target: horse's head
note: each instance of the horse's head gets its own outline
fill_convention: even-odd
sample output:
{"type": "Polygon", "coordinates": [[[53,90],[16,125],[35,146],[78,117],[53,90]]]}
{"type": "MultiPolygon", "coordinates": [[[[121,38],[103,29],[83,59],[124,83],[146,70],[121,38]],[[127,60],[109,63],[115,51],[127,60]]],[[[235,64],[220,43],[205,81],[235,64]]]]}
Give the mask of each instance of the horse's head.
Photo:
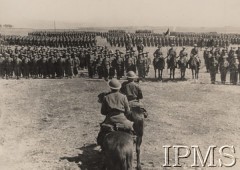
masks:
{"type": "Polygon", "coordinates": [[[104,98],[108,93],[104,92],[103,92],[99,94],[98,97],[98,102],[101,103],[102,103],[104,98]]]}

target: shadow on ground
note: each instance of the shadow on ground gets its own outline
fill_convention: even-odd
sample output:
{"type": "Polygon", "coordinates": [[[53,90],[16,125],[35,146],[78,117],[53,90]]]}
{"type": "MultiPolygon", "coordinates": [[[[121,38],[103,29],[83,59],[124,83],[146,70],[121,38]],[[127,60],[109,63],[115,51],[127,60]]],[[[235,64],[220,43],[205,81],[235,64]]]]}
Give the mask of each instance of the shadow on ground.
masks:
{"type": "Polygon", "coordinates": [[[95,149],[97,145],[95,144],[91,144],[84,146],[76,149],[80,149],[82,152],[83,153],[76,156],[66,157],[61,157],[60,160],[66,160],[70,162],[74,162],[79,165],[77,166],[81,169],[86,170],[97,170],[101,169],[102,163],[101,159],[102,161],[101,154],[100,155],[99,151],[95,150],[95,149]]]}

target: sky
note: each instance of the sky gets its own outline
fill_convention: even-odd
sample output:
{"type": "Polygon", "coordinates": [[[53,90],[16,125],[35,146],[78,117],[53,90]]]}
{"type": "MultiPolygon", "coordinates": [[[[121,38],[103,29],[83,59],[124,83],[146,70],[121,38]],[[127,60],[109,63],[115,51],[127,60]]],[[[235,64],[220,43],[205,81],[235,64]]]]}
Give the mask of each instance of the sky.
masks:
{"type": "Polygon", "coordinates": [[[56,27],[63,27],[67,28],[72,26],[99,27],[111,27],[134,26],[170,26],[199,27],[220,27],[229,26],[240,27],[240,22],[237,20],[240,15],[240,0],[0,0],[0,24],[11,24],[15,27],[30,28],[52,28],[55,20],[56,27]]]}

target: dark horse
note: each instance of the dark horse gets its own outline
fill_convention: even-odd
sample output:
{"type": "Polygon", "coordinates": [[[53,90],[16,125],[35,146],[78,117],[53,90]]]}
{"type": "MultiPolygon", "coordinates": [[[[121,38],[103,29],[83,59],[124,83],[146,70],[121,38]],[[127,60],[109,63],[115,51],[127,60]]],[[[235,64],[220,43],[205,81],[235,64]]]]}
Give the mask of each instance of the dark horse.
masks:
{"type": "Polygon", "coordinates": [[[177,66],[177,60],[176,53],[174,50],[171,54],[170,52],[169,58],[170,57],[168,60],[168,67],[170,70],[170,79],[173,79],[174,81],[175,77],[175,69],[177,66]]]}
{"type": "Polygon", "coordinates": [[[155,78],[157,78],[156,73],[157,69],[158,71],[158,79],[162,80],[163,69],[165,68],[165,59],[162,57],[155,57],[153,61],[153,63],[155,74],[155,78]]]}
{"type": "MultiPolygon", "coordinates": [[[[131,134],[121,131],[114,131],[109,133],[105,136],[105,137],[103,141],[104,159],[104,164],[103,169],[112,170],[132,170],[133,150],[133,144],[134,142],[133,137],[131,134]]],[[[132,114],[131,115],[128,119],[134,122],[133,127],[137,137],[136,140],[137,165],[137,170],[141,170],[140,155],[140,148],[142,141],[143,134],[144,128],[144,120],[147,116],[146,110],[139,107],[131,107],[132,114]]],[[[99,94],[98,96],[100,104],[103,100],[104,93],[99,94]]]]}
{"type": "Polygon", "coordinates": [[[192,55],[189,61],[188,62],[190,68],[192,72],[192,80],[193,78],[196,82],[198,79],[198,77],[201,60],[198,58],[198,55],[192,55]]]}

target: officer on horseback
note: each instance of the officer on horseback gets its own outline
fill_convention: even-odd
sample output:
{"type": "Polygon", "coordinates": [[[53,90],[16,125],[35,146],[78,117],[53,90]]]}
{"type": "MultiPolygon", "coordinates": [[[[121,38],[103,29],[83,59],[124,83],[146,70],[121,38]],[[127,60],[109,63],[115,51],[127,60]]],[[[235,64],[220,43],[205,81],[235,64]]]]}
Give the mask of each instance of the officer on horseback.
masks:
{"type": "Polygon", "coordinates": [[[144,112],[144,116],[147,117],[147,115],[146,111],[143,107],[143,104],[139,101],[144,98],[143,97],[142,91],[140,87],[137,83],[134,82],[134,80],[138,78],[134,72],[133,71],[129,71],[127,74],[127,81],[123,83],[121,88],[120,91],[122,93],[127,97],[131,111],[142,111],[144,112]]]}
{"type": "Polygon", "coordinates": [[[120,88],[121,88],[121,84],[117,79],[113,78],[110,82],[109,80],[108,86],[110,87],[111,91],[103,96],[101,96],[102,94],[99,95],[100,102],[102,102],[101,113],[101,114],[106,116],[105,120],[100,124],[101,128],[101,129],[98,135],[97,140],[98,145],[102,146],[104,138],[107,134],[113,131],[118,130],[125,131],[129,133],[133,133],[133,123],[126,118],[130,117],[131,113],[127,97],[119,92],[120,88]]]}

